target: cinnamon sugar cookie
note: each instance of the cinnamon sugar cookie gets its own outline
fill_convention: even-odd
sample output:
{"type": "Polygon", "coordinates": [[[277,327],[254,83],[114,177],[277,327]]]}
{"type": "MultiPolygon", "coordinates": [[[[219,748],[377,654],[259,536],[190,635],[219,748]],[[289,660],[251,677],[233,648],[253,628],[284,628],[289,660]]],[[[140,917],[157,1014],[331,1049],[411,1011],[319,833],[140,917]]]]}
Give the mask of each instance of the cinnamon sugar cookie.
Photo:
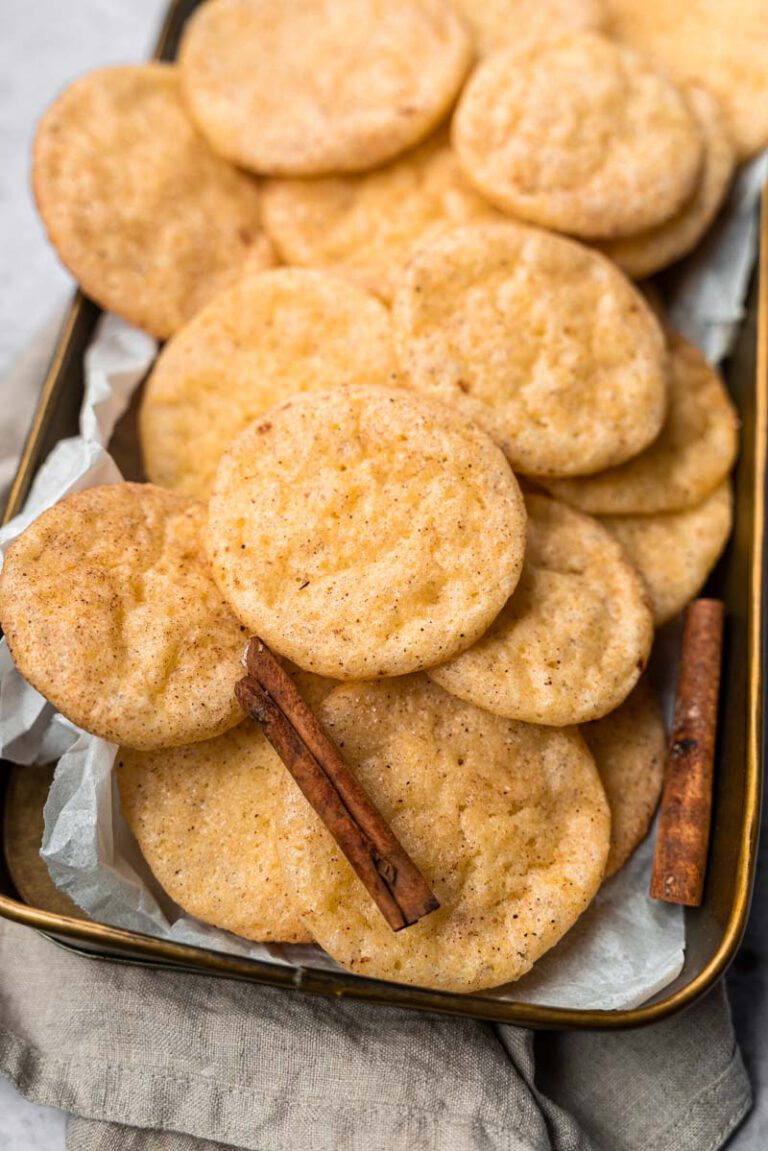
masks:
{"type": "Polygon", "coordinates": [[[686,90],[686,95],[703,134],[705,149],[704,164],[700,180],[692,197],[677,214],[655,228],[599,245],[601,249],[629,275],[636,279],[652,275],[681,258],[696,246],[712,223],[728,192],[735,166],[735,152],[723,110],[717,98],[703,88],[692,87],[686,90]]]}
{"type": "Polygon", "coordinates": [[[515,980],[560,939],[587,906],[600,885],[608,849],[610,824],[607,803],[594,763],[576,730],[551,730],[507,721],[453,698],[420,675],[379,683],[346,685],[336,690],[319,709],[322,721],[401,843],[415,860],[442,907],[401,933],[393,933],[328,833],[295,785],[285,792],[278,849],[284,873],[312,935],[333,958],[356,974],[466,993],[515,980]]]}
{"type": "Polygon", "coordinates": [[[277,853],[276,811],[281,801],[281,790],[290,784],[288,773],[256,725],[247,722],[210,741],[161,751],[139,752],[121,748],[115,765],[122,812],[159,884],[186,912],[204,921],[253,941],[310,942],[283,877],[277,853]]]}
{"type": "Polygon", "coordinates": [[[67,497],[38,517],[9,547],[0,579],[0,618],[13,659],[22,675],[73,723],[105,739],[137,749],[164,748],[208,739],[235,725],[242,717],[232,691],[242,672],[241,659],[247,637],[214,584],[202,540],[205,506],[148,484],[119,483],[85,490],[67,497]]]}
{"type": "Polygon", "coordinates": [[[643,515],[686,509],[697,505],[723,481],[732,467],[738,448],[738,420],[724,382],[695,346],[678,333],[670,332],[669,336],[670,356],[669,394],[670,400],[667,418],[659,436],[646,450],[619,466],[590,476],[566,480],[544,481],[551,493],[590,514],[643,515]]]}
{"type": "Polygon", "coordinates": [[[512,222],[501,224],[478,224],[442,234],[417,252],[406,270],[393,309],[397,350],[406,385],[444,401],[478,424],[502,446],[514,469],[524,473],[561,476],[591,473],[634,456],[658,436],[667,408],[666,350],[661,328],[641,295],[607,259],[576,242],[512,222]]]}
{"type": "Polygon", "coordinates": [[[332,691],[339,686],[340,681],[321,676],[304,670],[289,661],[283,660],[283,666],[294,681],[295,685],[302,697],[312,710],[316,711],[332,691]]]}
{"type": "Polygon", "coordinates": [[[463,93],[453,123],[453,142],[466,177],[499,209],[544,227],[592,239],[623,236],[654,227],[678,212],[693,194],[704,159],[701,133],[682,94],[640,55],[597,34],[586,32],[541,45],[520,56],[513,47],[487,57],[473,73],[463,93]]]}
{"type": "Polygon", "coordinates": [[[571,32],[579,30],[600,30],[605,22],[605,13],[601,0],[451,0],[451,4],[461,15],[474,36],[476,50],[481,57],[508,47],[522,53],[544,42],[556,40],[571,32]]]}
{"type": "Polygon", "coordinates": [[[199,8],[186,25],[179,56],[186,98],[193,116],[216,150],[235,163],[264,174],[305,175],[364,170],[381,164],[420,141],[443,119],[458,92],[471,61],[471,42],[459,17],[441,0],[211,0],[199,8]]]}
{"type": "Polygon", "coordinates": [[[609,804],[611,815],[611,839],[605,877],[610,877],[623,866],[647,834],[661,795],[666,749],[666,734],[661,706],[655,692],[644,677],[620,707],[603,718],[582,726],[580,731],[595,761],[609,804]]]}
{"type": "Polygon", "coordinates": [[[246,429],[225,454],[220,465],[209,508],[209,544],[215,578],[240,619],[274,649],[307,670],[336,679],[362,679],[401,674],[435,664],[470,645],[487,628],[516,585],[522,564],[525,539],[525,507],[515,479],[500,450],[481,432],[437,402],[402,391],[373,387],[353,387],[295,397],[246,429]]]}
{"type": "Polygon", "coordinates": [[[397,378],[390,316],[382,304],[360,289],[321,273],[295,269],[280,269],[244,278],[213,301],[165,346],[149,378],[141,407],[140,430],[145,469],[152,482],[207,500],[224,449],[247,425],[278,403],[295,394],[354,383],[396,385],[397,378]]]}
{"type": "Polygon", "coordinates": [[[217,157],[185,114],[175,67],[158,63],[139,66],[107,68],[83,76],[62,93],[40,121],[35,138],[32,179],[38,207],[53,247],[86,293],[104,307],[163,340],[172,334],[218,291],[233,282],[246,269],[260,270],[274,264],[274,254],[261,228],[259,191],[256,182],[217,157]]]}
{"type": "Polygon", "coordinates": [[[673,3],[660,0],[606,0],[609,34],[648,55],[660,69],[681,83],[696,83],[711,90],[723,104],[740,159],[746,159],[768,144],[768,72],[765,67],[768,47],[768,1],[763,0],[677,0],[673,3]]]}
{"type": "Polygon", "coordinates": [[[471,648],[429,672],[430,678],[455,695],[498,715],[533,723],[563,726],[601,717],[619,705],[631,691],[647,662],[653,638],[653,622],[645,588],[619,545],[597,521],[543,496],[527,495],[528,539],[523,573],[515,593],[487,631],[471,648]]]}
{"type": "Polygon", "coordinates": [[[651,515],[605,516],[600,520],[618,539],[635,568],[641,574],[650,594],[656,627],[660,626],[683,610],[686,605],[699,594],[724,550],[732,529],[732,499],[730,485],[727,479],[698,505],[682,511],[651,515]]]}
{"type": "Polygon", "coordinates": [[[285,262],[323,268],[357,282],[387,300],[392,297],[403,267],[417,247],[439,230],[476,220],[501,217],[471,186],[462,175],[445,132],[440,132],[420,146],[381,168],[363,174],[300,180],[274,180],[264,183],[264,219],[267,230],[285,262]]]}

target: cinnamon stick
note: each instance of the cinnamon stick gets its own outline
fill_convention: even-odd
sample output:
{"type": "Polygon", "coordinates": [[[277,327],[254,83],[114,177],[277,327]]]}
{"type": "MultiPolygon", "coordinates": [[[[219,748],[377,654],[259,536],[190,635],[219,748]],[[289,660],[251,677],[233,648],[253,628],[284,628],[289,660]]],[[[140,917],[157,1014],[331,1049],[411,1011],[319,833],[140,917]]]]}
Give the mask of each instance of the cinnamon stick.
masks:
{"type": "Polygon", "coordinates": [[[702,902],[712,810],[713,772],[721,662],[724,610],[722,602],[711,599],[699,599],[690,605],[686,613],[670,746],[668,755],[650,890],[652,898],[689,906],[699,906],[702,902]]]}
{"type": "Polygon", "coordinates": [[[235,691],[240,707],[259,724],[309,802],[330,832],[376,903],[391,928],[396,932],[412,924],[440,906],[415,864],[399,842],[358,781],[288,675],[265,644],[256,637],[249,642],[246,660],[248,673],[236,686],[235,691]]]}

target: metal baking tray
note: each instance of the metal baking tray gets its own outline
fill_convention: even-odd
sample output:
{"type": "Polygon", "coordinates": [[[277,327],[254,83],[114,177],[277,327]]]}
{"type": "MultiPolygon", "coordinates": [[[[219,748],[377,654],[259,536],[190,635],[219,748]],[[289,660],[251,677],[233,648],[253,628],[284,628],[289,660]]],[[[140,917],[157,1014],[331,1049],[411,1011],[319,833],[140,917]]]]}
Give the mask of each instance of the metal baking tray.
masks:
{"type": "MultiPolygon", "coordinates": [[[[696,1001],[722,976],[738,948],[746,923],[755,871],[763,765],[764,532],[765,518],[766,444],[768,433],[768,214],[764,208],[761,232],[761,259],[737,347],[725,374],[742,422],[742,448],[736,475],[735,530],[727,551],[706,590],[725,599],[727,616],[712,831],[704,903],[699,909],[685,909],[686,950],[684,968],[675,982],[639,1008],[615,1011],[577,1010],[497,999],[492,992],[466,995],[380,982],[343,972],[288,967],[179,944],[92,922],[52,886],[38,853],[42,828],[42,809],[52,768],[18,768],[0,760],[0,915],[35,928],[59,942],[91,956],[174,968],[277,986],[289,990],[457,1016],[499,1021],[530,1027],[612,1029],[635,1027],[668,1017],[696,1001]]],[[[63,326],[5,511],[4,521],[19,513],[38,467],[58,440],[76,434],[83,393],[83,357],[101,311],[93,303],[77,293],[63,326]]],[[[183,24],[196,6],[195,0],[175,0],[169,11],[154,56],[172,60],[183,24]]]]}

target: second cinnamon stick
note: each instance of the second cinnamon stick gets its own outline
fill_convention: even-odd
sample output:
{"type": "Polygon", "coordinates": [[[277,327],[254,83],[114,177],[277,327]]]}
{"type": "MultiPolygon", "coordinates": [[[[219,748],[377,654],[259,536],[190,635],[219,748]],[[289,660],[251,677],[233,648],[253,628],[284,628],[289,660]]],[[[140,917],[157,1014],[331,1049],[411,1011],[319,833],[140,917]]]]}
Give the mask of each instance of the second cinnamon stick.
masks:
{"type": "Polygon", "coordinates": [[[714,760],[724,615],[722,601],[701,598],[691,604],[686,612],[671,739],[662,798],[650,891],[652,898],[689,906],[699,906],[702,900],[711,822],[714,760]]]}

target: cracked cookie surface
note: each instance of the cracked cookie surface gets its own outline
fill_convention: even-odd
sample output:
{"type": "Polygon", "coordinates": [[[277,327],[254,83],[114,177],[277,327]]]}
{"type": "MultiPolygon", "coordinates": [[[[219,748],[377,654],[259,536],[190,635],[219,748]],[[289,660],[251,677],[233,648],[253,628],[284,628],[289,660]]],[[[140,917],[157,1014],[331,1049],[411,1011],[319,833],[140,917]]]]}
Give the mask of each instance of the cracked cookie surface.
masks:
{"type": "Polygon", "coordinates": [[[212,738],[243,718],[232,693],[242,673],[241,658],[247,637],[217,588],[203,547],[204,505],[148,484],[121,483],[91,488],[69,496],[40,515],[9,547],[0,579],[0,618],[13,659],[22,675],[71,722],[110,741],[139,749],[163,748],[212,738]]]}
{"type": "Polygon", "coordinates": [[[642,56],[595,33],[584,32],[541,45],[520,56],[511,48],[484,59],[465,86],[454,118],[452,139],[465,175],[494,205],[514,216],[546,228],[591,239],[620,237],[657,225],[681,209],[693,193],[704,161],[702,135],[682,93],[642,56]]]}
{"type": "Polygon", "coordinates": [[[619,705],[637,682],[650,654],[653,637],[652,616],[645,587],[619,545],[598,521],[540,495],[527,495],[528,540],[522,576],[515,592],[485,634],[468,650],[429,672],[430,677],[450,692],[496,714],[528,722],[563,726],[601,717],[619,705]]]}
{"type": "Polygon", "coordinates": [[[386,682],[340,686],[322,705],[319,716],[352,769],[441,902],[441,908],[404,931],[393,934],[329,834],[294,784],[284,792],[278,849],[284,872],[310,932],[332,958],[359,975],[466,992],[514,981],[561,938],[587,906],[601,883],[608,847],[610,824],[607,802],[593,760],[576,729],[553,730],[507,721],[452,697],[420,675],[386,682]]]}
{"type": "Polygon", "coordinates": [[[246,429],[222,458],[210,503],[208,538],[215,578],[235,611],[252,632],[305,670],[344,680],[396,675],[427,667],[470,645],[488,626],[518,582],[525,543],[525,509],[518,485],[501,451],[484,434],[438,402],[404,391],[354,386],[295,397],[246,429]]]}
{"type": "Polygon", "coordinates": [[[220,294],[165,346],[152,371],[143,395],[140,417],[141,446],[146,470],[152,482],[207,500],[218,464],[226,448],[252,421],[292,395],[352,384],[397,385],[392,326],[386,307],[361,289],[321,273],[300,269],[277,269],[241,279],[234,287],[220,294]]]}
{"type": "Polygon", "coordinates": [[[186,26],[179,57],[184,90],[192,114],[217,151],[234,163],[260,173],[278,175],[308,175],[371,169],[421,141],[445,117],[471,63],[471,41],[459,17],[441,0],[213,0],[199,7],[186,26]]]}
{"type": "Polygon", "coordinates": [[[396,346],[404,385],[438,398],[475,422],[502,446],[516,472],[555,476],[588,474],[629,458],[648,446],[661,430],[667,406],[667,354],[662,330],[642,296],[610,261],[585,246],[541,230],[513,223],[473,225],[442,234],[418,251],[407,267],[393,307],[396,346]]]}
{"type": "Polygon", "coordinates": [[[33,184],[37,204],[50,239],[60,257],[87,295],[104,307],[159,338],[167,339],[218,291],[232,283],[246,270],[259,270],[274,265],[274,252],[262,229],[260,192],[257,183],[219,158],[191,122],[182,103],[176,68],[159,63],[103,69],[82,77],[65,90],[43,116],[34,139],[33,184]]]}
{"type": "Polygon", "coordinates": [[[276,811],[282,788],[288,785],[287,771],[257,726],[248,721],[210,741],[147,753],[120,748],[115,765],[121,803],[121,810],[159,884],[184,910],[207,923],[256,941],[308,942],[310,938],[292,901],[278,860],[276,811]]]}

